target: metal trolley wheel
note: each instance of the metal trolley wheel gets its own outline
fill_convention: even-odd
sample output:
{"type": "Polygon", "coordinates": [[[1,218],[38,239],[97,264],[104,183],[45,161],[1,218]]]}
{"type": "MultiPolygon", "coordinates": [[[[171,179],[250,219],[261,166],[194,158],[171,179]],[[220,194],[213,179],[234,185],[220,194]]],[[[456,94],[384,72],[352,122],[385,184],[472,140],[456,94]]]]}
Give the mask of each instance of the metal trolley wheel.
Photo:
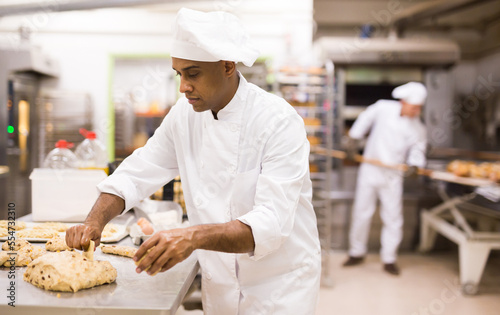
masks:
{"type": "Polygon", "coordinates": [[[465,295],[476,295],[478,291],[478,284],[469,282],[462,285],[462,290],[465,295]]]}

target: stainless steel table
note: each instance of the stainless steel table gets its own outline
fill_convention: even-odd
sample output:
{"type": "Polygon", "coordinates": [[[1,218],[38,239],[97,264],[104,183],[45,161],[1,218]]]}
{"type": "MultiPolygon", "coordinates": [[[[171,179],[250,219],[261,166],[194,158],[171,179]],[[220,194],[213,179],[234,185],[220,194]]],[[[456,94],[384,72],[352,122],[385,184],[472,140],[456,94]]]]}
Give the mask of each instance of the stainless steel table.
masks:
{"type": "MultiPolygon", "coordinates": [[[[41,314],[60,315],[75,314],[82,315],[105,314],[118,314],[122,315],[133,314],[147,315],[152,314],[161,314],[166,315],[175,314],[194,279],[199,268],[195,253],[185,260],[168,271],[152,277],[145,273],[137,274],[135,270],[135,265],[132,259],[125,257],[103,254],[98,248],[95,253],[94,260],[108,260],[117,270],[118,275],[115,283],[99,286],[74,293],[45,291],[23,280],[23,274],[26,267],[16,268],[15,279],[15,307],[9,306],[10,299],[8,299],[10,283],[14,279],[8,279],[9,268],[0,268],[0,314],[41,314]]],[[[118,243],[122,245],[128,245],[133,246],[129,237],[118,243]]],[[[40,246],[45,244],[34,244],[40,246]]]]}

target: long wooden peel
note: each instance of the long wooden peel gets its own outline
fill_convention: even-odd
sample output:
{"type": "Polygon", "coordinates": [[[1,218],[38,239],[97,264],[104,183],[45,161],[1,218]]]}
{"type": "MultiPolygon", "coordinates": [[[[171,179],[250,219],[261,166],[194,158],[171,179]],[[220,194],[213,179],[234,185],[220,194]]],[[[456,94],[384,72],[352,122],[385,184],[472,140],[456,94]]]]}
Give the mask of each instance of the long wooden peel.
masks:
{"type": "MultiPolygon", "coordinates": [[[[417,168],[417,174],[439,180],[461,184],[471,186],[488,186],[497,185],[497,183],[487,179],[479,178],[461,177],[451,173],[447,172],[433,170],[422,168],[417,168]]],[[[406,172],[409,167],[405,164],[396,164],[392,165],[386,164],[376,159],[368,159],[356,153],[353,158],[355,162],[363,163],[367,163],[381,167],[406,172]]],[[[324,147],[315,146],[311,147],[311,151],[317,154],[333,157],[339,159],[347,159],[347,153],[343,151],[323,148],[324,147]]]]}
{"type": "MultiPolygon", "coordinates": [[[[367,163],[378,166],[395,170],[404,171],[408,170],[408,166],[404,164],[389,165],[384,163],[379,160],[375,159],[368,159],[359,154],[355,154],[353,157],[353,160],[360,163],[367,163]]],[[[347,159],[348,156],[346,152],[338,150],[327,149],[322,147],[314,146],[316,147],[311,147],[311,151],[317,154],[334,157],[340,159],[347,159]]],[[[431,170],[419,169],[424,176],[425,171],[429,171],[431,170]]]]}

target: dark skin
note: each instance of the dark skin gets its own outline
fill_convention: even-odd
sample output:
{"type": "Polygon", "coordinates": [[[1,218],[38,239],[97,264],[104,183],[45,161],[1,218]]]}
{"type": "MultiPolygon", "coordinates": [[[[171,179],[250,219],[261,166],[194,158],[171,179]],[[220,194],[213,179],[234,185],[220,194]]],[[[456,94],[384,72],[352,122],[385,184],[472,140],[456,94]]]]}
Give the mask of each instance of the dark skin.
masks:
{"type": "Polygon", "coordinates": [[[202,112],[207,110],[211,110],[215,117],[218,112],[230,102],[236,92],[239,82],[239,77],[237,74],[235,62],[224,61],[214,62],[198,62],[176,58],[172,58],[172,67],[180,78],[180,86],[179,91],[184,94],[196,112],[202,112]]]}
{"type": "MultiPolygon", "coordinates": [[[[136,270],[139,273],[145,270],[151,275],[165,271],[189,257],[194,250],[201,249],[232,253],[248,253],[254,250],[255,244],[251,228],[237,219],[226,223],[200,225],[179,229],[160,231],[156,233],[142,244],[133,258],[136,262],[140,261],[136,270]]],[[[228,104],[235,94],[238,87],[239,81],[235,63],[229,61],[207,62],[201,62],[172,58],[172,67],[180,77],[180,92],[184,94],[197,113],[210,110],[216,119],[217,113],[228,104]]],[[[72,227],[66,231],[66,243],[70,247],[82,250],[88,248],[91,239],[98,247],[103,228],[111,219],[122,213],[125,207],[125,201],[116,195],[101,193],[83,224],[72,227]]]]}

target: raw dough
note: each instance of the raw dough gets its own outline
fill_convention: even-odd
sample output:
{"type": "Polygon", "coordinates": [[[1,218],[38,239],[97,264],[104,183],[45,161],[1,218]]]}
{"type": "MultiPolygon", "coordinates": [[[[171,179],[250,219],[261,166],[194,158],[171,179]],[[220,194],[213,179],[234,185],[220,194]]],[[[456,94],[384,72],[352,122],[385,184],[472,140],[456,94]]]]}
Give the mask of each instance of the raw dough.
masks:
{"type": "Polygon", "coordinates": [[[23,277],[24,280],[36,286],[46,290],[76,292],[79,290],[89,288],[107,283],[111,283],[115,281],[117,276],[117,270],[107,261],[90,261],[82,256],[81,253],[65,251],[57,253],[50,253],[36,259],[28,265],[27,269],[23,277]]]}
{"type": "Polygon", "coordinates": [[[89,261],[93,261],[95,259],[93,259],[95,247],[95,242],[92,240],[90,240],[90,243],[88,248],[82,253],[84,257],[88,259],[89,261]]]}
{"type": "MultiPolygon", "coordinates": [[[[22,221],[15,221],[15,225],[11,225],[11,229],[12,228],[16,230],[21,230],[26,228],[26,223],[22,221]]],[[[0,228],[4,228],[8,229],[9,225],[8,226],[9,220],[0,220],[0,228]]]]}
{"type": "Polygon", "coordinates": [[[113,254],[132,258],[135,254],[137,252],[137,248],[128,246],[110,245],[101,245],[100,247],[102,252],[108,254],[113,254]]]}
{"type": "Polygon", "coordinates": [[[68,228],[69,227],[65,224],[60,222],[44,222],[46,223],[41,223],[34,226],[33,229],[48,229],[55,230],[59,232],[65,232],[68,228]]]}
{"type": "Polygon", "coordinates": [[[32,246],[29,242],[23,239],[16,239],[12,241],[5,241],[2,246],[2,249],[5,251],[17,251],[21,248],[27,246],[32,246]],[[10,248],[12,244],[13,248],[10,248]]]}
{"type": "Polygon", "coordinates": [[[8,230],[5,228],[0,227],[0,237],[3,237],[8,236],[8,230]]]}
{"type": "Polygon", "coordinates": [[[49,229],[31,229],[29,230],[24,230],[17,232],[17,237],[22,238],[31,238],[50,239],[60,234],[57,230],[49,229]]]}
{"type": "Polygon", "coordinates": [[[24,247],[19,250],[18,253],[23,253],[24,250],[29,255],[32,260],[34,260],[39,257],[47,253],[45,249],[44,248],[40,246],[36,246],[32,245],[31,247],[24,247]]]}
{"type": "Polygon", "coordinates": [[[29,252],[19,252],[3,251],[1,252],[0,253],[0,266],[7,267],[11,267],[11,262],[10,257],[15,254],[15,265],[16,267],[20,267],[28,265],[32,260],[29,252]]]}
{"type": "Polygon", "coordinates": [[[60,237],[61,236],[57,236],[55,237],[50,239],[45,245],[45,249],[48,251],[52,251],[54,252],[68,250],[74,250],[70,248],[69,248],[66,243],[64,238],[60,237]]]}
{"type": "Polygon", "coordinates": [[[111,223],[107,223],[109,224],[106,224],[101,234],[101,237],[104,238],[109,238],[113,236],[117,231],[118,233],[118,228],[115,224],[111,223]]]}
{"type": "Polygon", "coordinates": [[[5,242],[1,247],[5,250],[0,253],[0,266],[11,267],[12,260],[9,260],[10,256],[16,255],[15,260],[15,266],[25,266],[29,264],[33,260],[45,254],[46,254],[46,250],[39,246],[35,246],[31,244],[25,240],[21,239],[16,239],[13,246],[15,251],[10,251],[8,241],[5,242]]]}
{"type": "Polygon", "coordinates": [[[31,261],[45,254],[46,254],[46,250],[39,246],[35,246],[23,239],[17,239],[14,241],[10,241],[9,245],[9,241],[4,242],[2,246],[3,251],[0,254],[0,266],[11,267],[12,260],[8,260],[12,255],[16,255],[15,260],[15,266],[24,266],[28,265],[31,261]],[[13,247],[11,252],[10,245],[13,247]]]}

